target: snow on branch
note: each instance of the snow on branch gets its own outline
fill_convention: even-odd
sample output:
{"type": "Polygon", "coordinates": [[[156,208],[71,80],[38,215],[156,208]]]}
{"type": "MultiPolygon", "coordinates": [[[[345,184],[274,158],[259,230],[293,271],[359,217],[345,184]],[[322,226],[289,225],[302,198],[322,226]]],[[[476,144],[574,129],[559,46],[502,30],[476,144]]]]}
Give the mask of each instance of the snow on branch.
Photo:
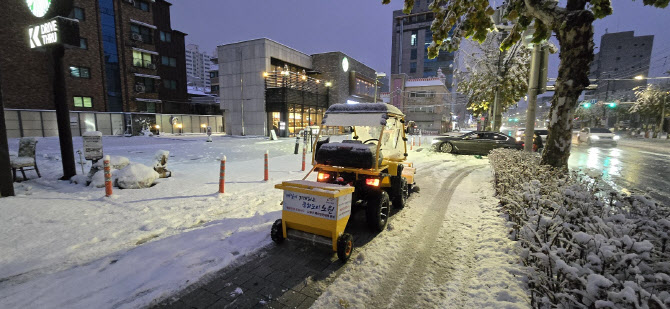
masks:
{"type": "Polygon", "coordinates": [[[519,241],[522,261],[529,269],[529,286],[533,306],[540,308],[670,308],[670,253],[668,249],[670,230],[670,209],[642,196],[623,196],[618,193],[599,191],[598,179],[577,171],[566,174],[550,167],[539,165],[540,158],[535,154],[519,151],[498,149],[491,152],[489,158],[494,171],[495,187],[501,201],[501,210],[510,223],[511,231],[510,237],[519,241]]]}

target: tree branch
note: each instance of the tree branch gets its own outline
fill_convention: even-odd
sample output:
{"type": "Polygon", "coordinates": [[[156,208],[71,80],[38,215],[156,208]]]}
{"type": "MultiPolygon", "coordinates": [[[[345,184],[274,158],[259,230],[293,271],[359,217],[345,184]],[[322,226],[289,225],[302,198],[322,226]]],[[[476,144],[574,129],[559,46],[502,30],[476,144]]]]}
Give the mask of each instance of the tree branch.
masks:
{"type": "Polygon", "coordinates": [[[556,24],[560,22],[562,16],[566,13],[566,9],[559,7],[555,4],[550,6],[546,4],[546,1],[542,0],[523,0],[529,13],[534,17],[542,21],[546,25],[553,29],[556,24]]]}

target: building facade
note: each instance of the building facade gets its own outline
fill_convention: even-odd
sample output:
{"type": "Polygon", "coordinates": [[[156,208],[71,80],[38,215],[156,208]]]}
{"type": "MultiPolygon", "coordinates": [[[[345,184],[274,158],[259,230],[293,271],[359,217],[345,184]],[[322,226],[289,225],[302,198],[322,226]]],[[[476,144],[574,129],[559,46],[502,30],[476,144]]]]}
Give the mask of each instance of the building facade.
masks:
{"type": "Polygon", "coordinates": [[[446,77],[438,70],[437,76],[422,78],[409,78],[404,74],[394,74],[391,79],[396,86],[394,93],[384,94],[384,99],[389,100],[391,104],[402,110],[405,115],[407,120],[415,122],[415,128],[427,133],[431,133],[435,134],[447,132],[451,129],[450,124],[454,115],[450,115],[450,107],[452,96],[445,84],[446,77]]]}
{"type": "MultiPolygon", "coordinates": [[[[170,23],[170,3],[164,0],[100,0],[94,1],[74,0],[74,8],[69,17],[79,20],[81,41],[79,48],[66,48],[63,60],[67,100],[71,111],[92,112],[157,113],[178,111],[188,98],[186,92],[186,70],[184,58],[184,33],[172,29],[170,23]],[[165,102],[175,102],[175,106],[167,106],[165,102]]],[[[0,11],[0,18],[5,24],[0,36],[3,43],[0,47],[0,65],[4,107],[8,109],[26,109],[51,110],[55,108],[52,95],[52,80],[47,52],[29,48],[24,31],[28,25],[38,23],[29,11],[23,1],[9,0],[17,4],[8,5],[0,11]]]]}
{"type": "Polygon", "coordinates": [[[592,98],[602,100],[617,99],[618,96],[627,93],[631,93],[634,88],[639,86],[643,86],[647,84],[646,79],[638,80],[633,80],[637,76],[648,77],[654,35],[639,36],[635,36],[633,31],[625,31],[627,32],[607,33],[602,36],[599,51],[595,55],[594,61],[591,63],[590,78],[597,79],[597,89],[591,93],[592,98]]]}
{"type": "Polygon", "coordinates": [[[428,59],[426,47],[432,42],[432,33],[430,29],[431,24],[434,19],[434,13],[427,8],[431,0],[416,0],[412,14],[405,14],[400,10],[393,11],[392,34],[392,46],[391,69],[391,74],[405,74],[412,78],[434,77],[437,73],[438,69],[441,69],[446,78],[445,83],[449,90],[451,88],[453,76],[454,53],[441,51],[437,58],[433,59],[428,59]]]}
{"type": "Polygon", "coordinates": [[[186,65],[186,72],[189,86],[193,86],[199,88],[209,88],[211,85],[209,74],[212,64],[211,57],[205,53],[200,51],[198,45],[192,44],[188,44],[186,47],[185,57],[186,65]]]}
{"type": "Polygon", "coordinates": [[[218,46],[217,52],[218,64],[219,94],[222,108],[225,112],[226,133],[236,135],[268,135],[271,130],[276,130],[279,136],[292,136],[310,126],[318,126],[327,107],[335,103],[358,103],[373,102],[375,93],[375,71],[356,60],[340,52],[334,52],[309,55],[269,39],[263,38],[218,46]]]}

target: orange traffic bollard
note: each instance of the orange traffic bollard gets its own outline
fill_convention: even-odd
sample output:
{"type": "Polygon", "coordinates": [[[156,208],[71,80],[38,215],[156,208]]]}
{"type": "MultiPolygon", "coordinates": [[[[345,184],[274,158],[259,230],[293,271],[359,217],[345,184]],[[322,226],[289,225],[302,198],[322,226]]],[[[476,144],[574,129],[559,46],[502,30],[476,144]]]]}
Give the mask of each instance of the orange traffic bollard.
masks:
{"type": "Polygon", "coordinates": [[[266,150],[265,156],[264,159],[264,181],[268,181],[269,177],[268,176],[268,161],[269,151],[266,150]]]}
{"type": "Polygon", "coordinates": [[[109,155],[105,155],[103,163],[104,163],[104,170],[105,188],[106,196],[108,197],[112,195],[112,181],[110,163],[110,159],[109,155]]]}
{"type": "Polygon", "coordinates": [[[414,141],[414,137],[412,137],[412,141],[410,145],[410,150],[413,150],[414,141]]]}
{"type": "Polygon", "coordinates": [[[219,193],[224,193],[225,185],[225,172],[226,156],[224,155],[221,161],[220,166],[220,170],[219,189],[219,193]]]}
{"type": "Polygon", "coordinates": [[[418,146],[421,146],[421,139],[423,138],[419,137],[418,144],[418,146]]]}

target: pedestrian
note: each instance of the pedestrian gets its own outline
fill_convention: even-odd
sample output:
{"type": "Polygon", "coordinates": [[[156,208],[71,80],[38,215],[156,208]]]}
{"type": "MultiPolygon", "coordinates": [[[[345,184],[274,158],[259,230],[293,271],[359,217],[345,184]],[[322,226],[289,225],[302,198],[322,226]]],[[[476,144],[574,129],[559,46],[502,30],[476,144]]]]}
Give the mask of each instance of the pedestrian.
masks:
{"type": "Polygon", "coordinates": [[[534,141],[533,145],[534,151],[540,152],[541,153],[543,149],[543,143],[542,138],[536,131],[534,134],[534,141]]]}

